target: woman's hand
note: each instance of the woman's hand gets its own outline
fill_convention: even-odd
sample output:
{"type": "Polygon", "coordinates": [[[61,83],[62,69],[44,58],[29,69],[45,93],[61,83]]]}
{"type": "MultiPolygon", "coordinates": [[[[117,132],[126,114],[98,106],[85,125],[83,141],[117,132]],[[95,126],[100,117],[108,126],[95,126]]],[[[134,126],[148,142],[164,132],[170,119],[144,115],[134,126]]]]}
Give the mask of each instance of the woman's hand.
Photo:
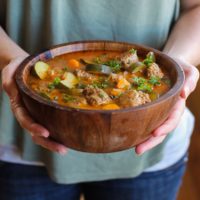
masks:
{"type": "Polygon", "coordinates": [[[176,128],[180,120],[185,108],[186,100],[188,97],[194,90],[198,81],[199,77],[199,72],[196,67],[192,65],[181,59],[175,59],[182,67],[185,73],[185,82],[180,95],[176,103],[172,109],[168,117],[164,123],[159,127],[152,132],[152,136],[148,139],[142,143],[136,146],[135,150],[137,154],[141,154],[148,150],[152,149],[154,147],[163,142],[163,141],[170,132],[176,128]]]}
{"type": "Polygon", "coordinates": [[[2,84],[3,88],[9,96],[11,108],[20,125],[30,133],[33,140],[36,144],[40,145],[45,148],[49,149],[49,150],[57,152],[61,154],[65,154],[67,149],[64,145],[60,144],[57,143],[49,139],[48,140],[49,135],[49,131],[45,128],[39,124],[36,123],[30,116],[24,106],[20,97],[16,84],[14,80],[14,75],[16,70],[19,65],[27,56],[28,55],[24,55],[24,56],[13,59],[2,71],[2,84]]]}

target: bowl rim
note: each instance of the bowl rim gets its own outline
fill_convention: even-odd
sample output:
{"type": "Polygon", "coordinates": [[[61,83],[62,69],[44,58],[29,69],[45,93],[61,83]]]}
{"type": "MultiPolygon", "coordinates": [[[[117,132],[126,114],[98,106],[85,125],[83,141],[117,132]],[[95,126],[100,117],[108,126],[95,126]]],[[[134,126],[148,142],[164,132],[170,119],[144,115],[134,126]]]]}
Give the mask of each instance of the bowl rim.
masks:
{"type": "Polygon", "coordinates": [[[128,112],[137,111],[156,106],[158,104],[163,103],[174,96],[181,91],[181,89],[183,86],[185,78],[184,72],[181,66],[173,59],[166,54],[158,50],[148,46],[135,43],[126,42],[122,41],[100,40],[85,40],[83,41],[77,41],[65,43],[60,44],[52,46],[52,47],[39,53],[31,55],[24,59],[17,69],[15,73],[15,80],[19,89],[27,95],[32,99],[37,101],[38,102],[47,106],[53,107],[53,108],[66,111],[71,111],[85,113],[99,113],[106,114],[110,113],[114,114],[128,112]],[[23,76],[23,72],[27,64],[35,58],[46,53],[47,55],[51,51],[59,48],[62,47],[72,45],[83,44],[86,43],[103,43],[105,47],[106,42],[107,43],[120,44],[132,46],[136,48],[140,48],[144,49],[148,51],[152,51],[161,56],[165,59],[169,60],[174,66],[176,70],[177,74],[177,79],[173,86],[167,92],[157,99],[149,103],[144,104],[139,106],[133,107],[124,108],[116,110],[110,110],[86,109],[76,108],[65,106],[60,105],[52,101],[49,101],[43,98],[29,88],[24,82],[23,76]]]}

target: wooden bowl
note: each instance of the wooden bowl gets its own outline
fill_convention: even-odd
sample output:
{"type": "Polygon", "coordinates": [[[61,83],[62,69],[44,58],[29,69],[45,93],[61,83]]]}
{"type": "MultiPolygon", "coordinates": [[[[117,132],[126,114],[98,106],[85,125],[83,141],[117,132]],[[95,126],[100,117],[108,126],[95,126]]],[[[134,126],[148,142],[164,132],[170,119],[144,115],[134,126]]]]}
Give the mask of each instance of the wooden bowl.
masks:
{"type": "Polygon", "coordinates": [[[133,147],[149,138],[151,132],[165,121],[172,107],[177,100],[184,81],[184,73],[180,66],[176,62],[166,55],[154,49],[139,45],[121,42],[103,41],[84,41],[80,42],[69,43],[60,45],[35,56],[31,56],[24,60],[17,70],[16,73],[16,82],[25,106],[35,121],[41,124],[49,130],[51,138],[73,149],[86,152],[115,152],[133,147]],[[168,73],[172,82],[172,88],[166,93],[158,99],[150,103],[141,106],[135,107],[112,111],[100,110],[84,110],[62,106],[44,99],[29,88],[27,84],[27,77],[29,76],[31,67],[39,60],[45,61],[65,53],[89,50],[91,51],[100,50],[126,51],[132,48],[137,49],[138,55],[143,58],[149,51],[153,51],[156,56],[157,63],[167,70],[168,73]]]}

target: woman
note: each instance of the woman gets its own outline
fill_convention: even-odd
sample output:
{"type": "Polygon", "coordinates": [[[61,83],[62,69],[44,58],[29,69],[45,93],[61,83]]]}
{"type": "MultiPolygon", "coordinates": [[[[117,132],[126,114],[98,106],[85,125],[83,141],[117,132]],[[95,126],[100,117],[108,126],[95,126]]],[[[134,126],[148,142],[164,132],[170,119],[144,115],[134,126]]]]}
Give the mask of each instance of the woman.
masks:
{"type": "Polygon", "coordinates": [[[4,89],[8,95],[9,99],[1,93],[0,156],[1,163],[0,172],[0,199],[18,199],[23,200],[42,199],[49,200],[57,198],[73,200],[79,198],[81,191],[88,200],[108,199],[171,200],[176,199],[177,194],[185,168],[185,160],[193,125],[193,118],[187,109],[185,111],[185,102],[190,93],[194,90],[198,79],[198,72],[194,66],[200,62],[198,55],[200,51],[199,42],[200,26],[198,20],[200,16],[200,0],[169,0],[138,1],[134,0],[119,1],[113,0],[90,1],[86,0],[62,0],[58,1],[52,0],[43,1],[37,0],[2,1],[2,21],[6,30],[7,34],[1,28],[0,35],[0,60],[2,64],[2,82],[4,89]],[[185,83],[180,96],[176,104],[165,122],[152,133],[152,137],[138,146],[133,150],[128,150],[120,152],[107,154],[93,154],[78,152],[70,149],[49,139],[49,132],[45,128],[34,122],[25,109],[22,103],[13,78],[14,72],[24,58],[30,53],[37,52],[52,45],[69,41],[99,39],[116,40],[140,43],[162,50],[177,61],[184,69],[186,77],[185,83]],[[21,127],[17,124],[9,110],[10,106],[13,112],[21,127]],[[169,132],[173,133],[165,139],[169,132]]]}

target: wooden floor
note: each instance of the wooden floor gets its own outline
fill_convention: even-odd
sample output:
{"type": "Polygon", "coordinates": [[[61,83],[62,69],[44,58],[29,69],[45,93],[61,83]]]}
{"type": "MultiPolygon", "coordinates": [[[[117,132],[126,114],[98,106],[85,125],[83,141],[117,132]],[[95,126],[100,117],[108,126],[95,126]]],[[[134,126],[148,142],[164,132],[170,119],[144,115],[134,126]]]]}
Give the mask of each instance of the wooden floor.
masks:
{"type": "Polygon", "coordinates": [[[192,138],[192,142],[190,148],[190,152],[188,166],[186,172],[181,189],[179,195],[178,200],[200,200],[200,129],[196,129],[194,133],[192,138]]]}

